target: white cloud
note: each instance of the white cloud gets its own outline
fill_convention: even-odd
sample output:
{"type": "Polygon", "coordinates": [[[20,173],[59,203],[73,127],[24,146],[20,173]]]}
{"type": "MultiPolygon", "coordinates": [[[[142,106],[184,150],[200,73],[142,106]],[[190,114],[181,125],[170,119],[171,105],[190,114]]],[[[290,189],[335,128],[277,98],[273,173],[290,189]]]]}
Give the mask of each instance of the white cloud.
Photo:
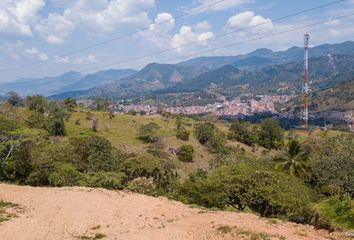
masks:
{"type": "Polygon", "coordinates": [[[201,22],[197,23],[194,27],[197,31],[206,31],[211,29],[211,25],[206,21],[201,22]]]}
{"type": "Polygon", "coordinates": [[[62,16],[56,13],[50,13],[46,19],[42,19],[39,24],[38,23],[35,27],[36,30],[48,43],[53,44],[62,44],[69,35],[75,28],[75,26],[73,22],[68,19],[64,16],[62,16]]]}
{"type": "Polygon", "coordinates": [[[83,57],[79,57],[74,60],[74,63],[79,65],[82,64],[96,63],[97,61],[96,57],[94,56],[96,55],[90,54],[88,55],[83,57]]]}
{"type": "Polygon", "coordinates": [[[24,50],[24,53],[30,56],[32,56],[40,60],[44,60],[42,61],[48,60],[48,56],[47,54],[42,52],[36,48],[34,47],[30,48],[28,48],[24,50]]]}
{"type": "Polygon", "coordinates": [[[70,61],[69,57],[65,56],[67,57],[56,56],[54,59],[55,64],[56,63],[63,64],[69,64],[70,62],[70,61]]]}
{"type": "Polygon", "coordinates": [[[159,13],[156,17],[154,21],[150,26],[148,30],[143,31],[139,33],[139,35],[143,41],[148,41],[154,45],[160,48],[166,48],[169,44],[171,32],[174,29],[175,25],[175,20],[172,14],[164,12],[165,13],[159,13]]]}
{"type": "Polygon", "coordinates": [[[224,11],[243,5],[254,1],[252,0],[227,0],[223,1],[209,0],[196,0],[196,6],[186,11],[186,13],[191,14],[195,14],[207,12],[218,11],[224,11]]]}
{"type": "Polygon", "coordinates": [[[28,36],[32,35],[32,29],[31,25],[35,22],[38,17],[37,15],[39,10],[43,8],[45,4],[44,0],[1,0],[0,5],[0,33],[13,34],[27,35],[28,36]]]}
{"type": "Polygon", "coordinates": [[[171,41],[171,43],[172,47],[177,48],[180,53],[182,51],[182,47],[190,43],[195,42],[205,46],[207,41],[215,36],[213,32],[207,31],[209,32],[203,32],[193,31],[193,28],[190,26],[182,26],[178,34],[175,34],[171,41]]]}
{"type": "Polygon", "coordinates": [[[240,30],[240,32],[236,32],[238,36],[246,36],[250,34],[262,34],[267,33],[273,31],[274,27],[274,26],[271,19],[258,15],[251,11],[246,11],[235,15],[229,18],[224,28],[225,31],[229,31],[240,30]]]}
{"type": "Polygon", "coordinates": [[[92,1],[78,0],[69,8],[64,11],[64,16],[78,25],[84,27],[89,31],[95,33],[112,32],[123,26],[127,27],[127,26],[131,27],[145,25],[150,23],[150,20],[148,16],[147,10],[151,9],[155,4],[155,0],[113,0],[109,1],[101,0],[92,1]]]}

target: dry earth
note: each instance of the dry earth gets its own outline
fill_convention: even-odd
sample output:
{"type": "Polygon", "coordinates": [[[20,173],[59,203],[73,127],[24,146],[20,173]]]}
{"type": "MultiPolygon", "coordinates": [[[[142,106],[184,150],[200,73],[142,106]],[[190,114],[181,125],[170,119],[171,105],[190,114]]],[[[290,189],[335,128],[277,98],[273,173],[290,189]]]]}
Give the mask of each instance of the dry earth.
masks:
{"type": "Polygon", "coordinates": [[[140,240],[166,240],[245,239],[259,240],[286,239],[318,240],[327,239],[340,239],[337,235],[313,229],[313,227],[260,218],[254,214],[225,212],[212,212],[190,207],[164,198],[156,198],[132,193],[111,191],[100,189],[78,188],[35,188],[31,187],[0,184],[0,199],[6,201],[18,204],[24,209],[16,218],[0,223],[0,239],[7,240],[16,240],[29,239],[33,240],[50,239],[95,239],[140,240]]]}

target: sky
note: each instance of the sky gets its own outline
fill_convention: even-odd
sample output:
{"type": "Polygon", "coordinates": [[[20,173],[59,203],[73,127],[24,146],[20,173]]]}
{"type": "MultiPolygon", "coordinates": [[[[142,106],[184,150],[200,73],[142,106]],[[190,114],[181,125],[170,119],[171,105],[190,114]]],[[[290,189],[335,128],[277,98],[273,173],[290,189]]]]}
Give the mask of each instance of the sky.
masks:
{"type": "Polygon", "coordinates": [[[0,82],[10,82],[20,78],[36,78],[59,75],[69,71],[77,71],[87,74],[106,69],[118,69],[129,68],[140,69],[150,62],[167,63],[174,63],[200,56],[212,56],[244,54],[259,48],[268,48],[278,52],[294,46],[302,46],[304,32],[309,32],[311,36],[311,47],[326,43],[337,43],[354,39],[354,17],[339,18],[342,16],[354,14],[354,0],[344,0],[332,5],[298,15],[276,20],[295,13],[337,1],[334,0],[218,0],[54,0],[0,0],[0,82]],[[294,31],[287,31],[325,20],[325,23],[294,31]]]}

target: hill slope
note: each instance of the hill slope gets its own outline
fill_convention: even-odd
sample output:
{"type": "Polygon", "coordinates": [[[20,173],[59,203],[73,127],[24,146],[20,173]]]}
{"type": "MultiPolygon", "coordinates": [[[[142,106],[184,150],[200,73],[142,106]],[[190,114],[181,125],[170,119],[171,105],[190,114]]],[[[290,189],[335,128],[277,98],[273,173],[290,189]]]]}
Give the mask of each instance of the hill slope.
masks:
{"type": "Polygon", "coordinates": [[[337,239],[336,235],[312,229],[313,227],[280,222],[272,222],[252,214],[225,212],[209,212],[191,208],[180,203],[161,198],[156,198],[130,193],[111,191],[100,189],[76,188],[38,188],[0,184],[0,196],[3,200],[19,204],[24,209],[23,213],[18,213],[18,217],[2,223],[0,226],[1,238],[6,239],[99,239],[98,235],[106,239],[120,239],[131,240],[152,239],[156,240],[163,239],[186,240],[190,239],[199,240],[209,239],[213,240],[230,239],[271,239],[314,240],[337,239]]]}

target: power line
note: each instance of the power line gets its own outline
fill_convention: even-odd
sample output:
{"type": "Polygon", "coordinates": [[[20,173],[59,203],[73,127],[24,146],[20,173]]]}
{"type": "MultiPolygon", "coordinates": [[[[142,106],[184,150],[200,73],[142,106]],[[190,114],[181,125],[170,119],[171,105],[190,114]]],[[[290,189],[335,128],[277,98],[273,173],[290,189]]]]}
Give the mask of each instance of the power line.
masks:
{"type": "MultiPolygon", "coordinates": [[[[193,42],[182,45],[178,47],[174,47],[166,49],[127,59],[113,62],[108,64],[102,65],[98,67],[94,67],[90,70],[107,67],[123,63],[125,63],[160,54],[197,44],[206,40],[199,40],[193,42]]],[[[132,35],[149,29],[151,25],[148,25],[143,28],[105,41],[86,47],[58,56],[62,58],[90,49],[124,38],[132,35]]],[[[281,17],[271,20],[271,22],[278,22],[288,18],[303,14],[309,12],[323,8],[343,2],[344,0],[339,0],[332,2],[315,7],[297,12],[281,17]]],[[[194,10],[186,14],[182,14],[178,16],[160,22],[155,25],[166,23],[173,19],[177,19],[186,16],[191,15],[194,13],[202,10],[220,4],[226,0],[222,0],[202,7],[194,10]]],[[[213,38],[214,40],[235,33],[251,29],[264,25],[269,24],[270,20],[265,22],[248,27],[238,29],[217,35],[213,38]]],[[[27,64],[17,67],[0,70],[0,73],[12,70],[25,68],[34,65],[48,61],[49,59],[27,64]]]]}
{"type": "MultiPolygon", "coordinates": [[[[197,52],[192,54],[180,57],[173,58],[165,60],[165,62],[188,58],[197,55],[213,51],[227,48],[232,47],[243,44],[259,40],[269,38],[287,33],[305,29],[311,27],[319,25],[333,21],[333,19],[326,19],[328,20],[324,20],[294,28],[279,32],[271,34],[265,35],[259,37],[253,38],[235,43],[226,45],[219,47],[197,52]]],[[[338,17],[335,18],[338,19],[338,20],[353,16],[354,16],[354,12],[350,14],[345,15],[338,17]]],[[[91,67],[90,69],[85,69],[80,72],[84,72],[92,70],[91,67]]],[[[73,81],[76,80],[80,80],[78,79],[73,79],[73,81]]]]}
{"type": "MultiPolygon", "coordinates": [[[[95,67],[89,68],[82,71],[87,71],[113,66],[119,64],[126,63],[157,55],[179,49],[198,44],[199,43],[204,41],[206,40],[198,40],[193,42],[185,44],[184,44],[178,47],[174,47],[158,51],[157,52],[153,52],[123,60],[121,60],[106,64],[95,67]]],[[[281,17],[280,17],[270,21],[272,22],[278,22],[287,18],[288,18],[305,13],[323,8],[341,2],[343,2],[343,0],[339,0],[341,1],[337,1],[326,4],[320,6],[297,12],[281,17]]],[[[239,32],[252,29],[266,24],[269,24],[269,21],[267,21],[259,24],[244,28],[238,29],[217,35],[213,38],[213,40],[233,34],[239,32]]]]}
{"type": "MultiPolygon", "coordinates": [[[[272,35],[265,35],[258,37],[239,42],[226,45],[219,47],[214,48],[201,51],[188,55],[180,57],[173,58],[165,60],[165,62],[187,58],[204,53],[223,49],[236,46],[237,45],[239,45],[255,41],[268,38],[279,35],[304,29],[314,26],[320,25],[326,23],[333,21],[333,19],[328,19],[330,20],[325,20],[302,26],[294,28],[279,32],[271,34],[272,35]]],[[[345,15],[338,17],[335,18],[338,19],[338,20],[353,16],[354,16],[354,12],[350,14],[345,15]]]]}
{"type": "MultiPolygon", "coordinates": [[[[63,54],[59,56],[61,58],[73,55],[82,52],[113,42],[133,35],[138,33],[142,31],[148,30],[150,28],[151,24],[149,24],[141,28],[125,34],[120,35],[116,37],[103,41],[94,44],[63,54]]],[[[153,23],[156,25],[160,25],[168,22],[174,19],[178,19],[186,16],[190,16],[200,11],[217,5],[220,4],[226,0],[219,0],[219,1],[212,3],[183,14],[179,15],[175,17],[172,16],[171,18],[165,20],[158,23],[153,23]]],[[[0,70],[0,72],[4,72],[12,70],[24,68],[46,62],[50,60],[55,58],[48,58],[50,59],[42,60],[38,61],[18,66],[18,67],[9,68],[0,70]]]]}

